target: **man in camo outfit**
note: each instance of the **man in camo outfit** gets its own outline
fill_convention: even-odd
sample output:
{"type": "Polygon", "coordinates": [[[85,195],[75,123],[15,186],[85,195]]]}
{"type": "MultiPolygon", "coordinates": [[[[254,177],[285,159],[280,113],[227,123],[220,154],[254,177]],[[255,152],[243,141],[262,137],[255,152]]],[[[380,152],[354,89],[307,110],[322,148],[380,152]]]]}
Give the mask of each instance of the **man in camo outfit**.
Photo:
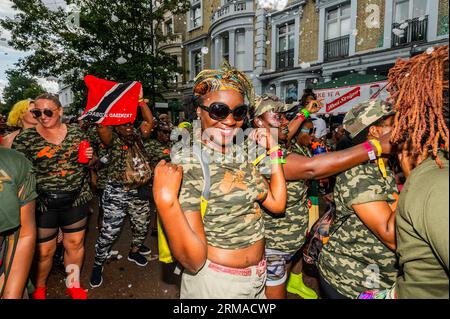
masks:
{"type": "Polygon", "coordinates": [[[162,160],[170,161],[170,151],[172,146],[172,142],[170,140],[171,129],[170,125],[166,122],[159,122],[157,127],[155,128],[156,134],[156,139],[152,138],[144,141],[144,145],[145,149],[149,156],[153,167],[154,167],[162,160]]]}
{"type": "MultiPolygon", "coordinates": [[[[397,273],[395,253],[377,236],[354,206],[379,202],[387,202],[394,213],[398,195],[394,174],[387,166],[387,173],[384,178],[380,169],[375,161],[368,161],[337,175],[334,196],[336,207],[336,218],[330,230],[331,237],[320,254],[318,267],[320,272],[322,289],[329,298],[355,298],[363,291],[376,288],[390,288],[394,282],[397,273]]],[[[371,101],[360,104],[349,111],[344,119],[344,127],[356,144],[359,138],[365,139],[369,128],[373,126],[378,126],[382,129],[388,131],[392,122],[393,113],[385,103],[378,101],[371,101]],[[390,119],[390,124],[383,123],[390,119]]],[[[382,212],[380,208],[377,213],[381,216],[382,212]]]]}
{"type": "MultiPolygon", "coordinates": [[[[281,289],[285,289],[285,284],[287,280],[289,272],[289,266],[295,253],[296,253],[304,241],[308,225],[308,215],[307,192],[308,188],[305,180],[298,180],[296,181],[287,181],[287,202],[285,214],[276,216],[267,211],[263,214],[265,227],[265,242],[266,246],[265,253],[267,260],[267,269],[266,294],[268,298],[276,298],[275,291],[281,289]]],[[[256,125],[258,125],[258,121],[264,121],[268,126],[279,129],[279,138],[281,142],[286,142],[289,123],[283,113],[290,111],[295,105],[289,104],[285,104],[279,100],[277,96],[266,94],[257,99],[253,116],[256,125]]],[[[281,146],[286,157],[293,151],[287,150],[284,143],[281,146]]],[[[264,167],[269,162],[269,158],[267,157],[260,163],[260,167],[264,167]]]]}
{"type": "Polygon", "coordinates": [[[90,281],[91,288],[99,287],[103,281],[102,275],[103,265],[107,258],[113,244],[120,234],[126,215],[130,216],[132,235],[131,249],[128,256],[128,260],[133,262],[140,266],[146,266],[149,260],[144,256],[152,252],[143,244],[148,231],[151,210],[148,198],[144,198],[137,188],[125,183],[127,163],[126,161],[128,153],[132,147],[144,148],[142,140],[149,137],[153,123],[151,112],[146,103],[139,103],[144,119],[138,133],[131,122],[113,127],[98,126],[99,135],[108,152],[107,180],[102,199],[102,204],[104,213],[102,227],[95,246],[95,259],[90,281]]]}

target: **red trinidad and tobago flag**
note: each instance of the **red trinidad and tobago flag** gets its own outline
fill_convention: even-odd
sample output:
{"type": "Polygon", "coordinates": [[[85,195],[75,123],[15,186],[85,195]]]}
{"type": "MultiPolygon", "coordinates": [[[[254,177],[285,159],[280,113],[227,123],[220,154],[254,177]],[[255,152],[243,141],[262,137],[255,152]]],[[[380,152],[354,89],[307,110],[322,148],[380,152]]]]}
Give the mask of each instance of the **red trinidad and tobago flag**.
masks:
{"type": "Polygon", "coordinates": [[[87,105],[85,110],[79,119],[86,121],[98,123],[104,125],[119,125],[135,121],[136,116],[139,96],[142,85],[136,81],[124,83],[119,83],[98,78],[91,75],[86,75],[84,80],[88,89],[88,94],[87,105]]]}

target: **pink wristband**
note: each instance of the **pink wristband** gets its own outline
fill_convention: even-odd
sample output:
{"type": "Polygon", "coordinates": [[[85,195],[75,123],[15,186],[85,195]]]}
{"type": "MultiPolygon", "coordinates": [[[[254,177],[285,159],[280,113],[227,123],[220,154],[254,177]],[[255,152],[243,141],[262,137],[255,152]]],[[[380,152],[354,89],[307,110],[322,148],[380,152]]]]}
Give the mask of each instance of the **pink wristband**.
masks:
{"type": "Polygon", "coordinates": [[[282,150],[279,150],[275,151],[271,153],[270,154],[270,158],[273,159],[279,158],[283,157],[283,153],[282,150]]]}
{"type": "Polygon", "coordinates": [[[363,145],[365,148],[368,154],[370,160],[376,160],[377,157],[376,156],[374,149],[373,149],[371,144],[367,141],[363,143],[363,145]]]}
{"type": "Polygon", "coordinates": [[[303,121],[307,120],[306,119],[306,116],[302,113],[298,113],[297,116],[297,117],[303,121]]]}

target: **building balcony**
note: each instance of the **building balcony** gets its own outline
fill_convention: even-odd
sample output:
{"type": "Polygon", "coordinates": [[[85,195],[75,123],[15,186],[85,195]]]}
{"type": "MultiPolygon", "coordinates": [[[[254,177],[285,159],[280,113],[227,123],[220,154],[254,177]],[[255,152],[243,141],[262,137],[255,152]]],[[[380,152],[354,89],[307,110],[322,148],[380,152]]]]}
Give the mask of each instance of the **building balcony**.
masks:
{"type": "Polygon", "coordinates": [[[348,57],[349,53],[349,41],[350,35],[345,35],[347,36],[344,36],[324,41],[324,61],[330,61],[337,60],[343,58],[348,57]]]}
{"type": "Polygon", "coordinates": [[[392,28],[392,47],[399,47],[411,44],[417,42],[427,42],[428,20],[428,16],[423,16],[425,17],[416,18],[399,23],[393,23],[392,28]]]}
{"type": "Polygon", "coordinates": [[[288,49],[290,50],[280,51],[276,53],[276,70],[283,70],[294,67],[294,49],[288,49]]]}
{"type": "Polygon", "coordinates": [[[239,1],[227,3],[218,10],[214,11],[211,17],[211,24],[219,22],[228,18],[240,15],[244,13],[253,13],[253,0],[241,0],[239,1]]]}
{"type": "Polygon", "coordinates": [[[165,41],[159,43],[159,47],[162,48],[173,45],[181,45],[183,41],[182,36],[182,34],[174,34],[172,39],[168,39],[165,41]]]}

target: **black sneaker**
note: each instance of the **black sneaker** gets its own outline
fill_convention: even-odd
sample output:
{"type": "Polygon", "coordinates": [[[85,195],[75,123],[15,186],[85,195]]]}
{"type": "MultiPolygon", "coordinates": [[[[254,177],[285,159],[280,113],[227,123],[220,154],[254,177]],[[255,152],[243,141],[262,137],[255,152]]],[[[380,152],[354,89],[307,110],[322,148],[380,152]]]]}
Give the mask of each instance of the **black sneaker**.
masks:
{"type": "Polygon", "coordinates": [[[102,276],[103,266],[96,265],[94,264],[90,280],[90,285],[92,288],[96,288],[102,285],[103,280],[102,276]]]}
{"type": "Polygon", "coordinates": [[[142,255],[144,255],[145,256],[150,254],[151,253],[151,249],[142,244],[139,248],[138,252],[142,255]]]}
{"type": "Polygon", "coordinates": [[[128,260],[134,262],[139,266],[146,266],[148,262],[148,261],[141,253],[137,252],[134,253],[130,251],[129,255],[128,256],[128,260]]]}

